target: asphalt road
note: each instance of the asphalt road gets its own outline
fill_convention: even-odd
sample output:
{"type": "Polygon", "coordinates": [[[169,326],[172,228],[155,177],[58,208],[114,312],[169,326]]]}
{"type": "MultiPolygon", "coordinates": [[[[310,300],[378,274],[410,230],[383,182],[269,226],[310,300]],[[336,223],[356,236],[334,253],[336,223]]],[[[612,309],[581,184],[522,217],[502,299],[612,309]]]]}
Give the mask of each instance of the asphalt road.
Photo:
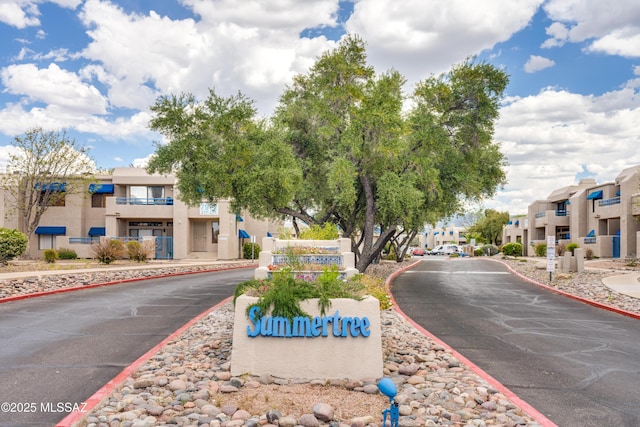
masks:
{"type": "Polygon", "coordinates": [[[210,273],[204,273],[141,281],[23,300],[0,305],[0,426],[51,426],[63,419],[73,407],[81,409],[82,402],[92,395],[127,366],[193,318],[231,295],[237,284],[253,276],[253,269],[237,269],[210,273]]]}
{"type": "Polygon", "coordinates": [[[453,260],[434,258],[425,260],[393,281],[391,291],[400,309],[420,325],[449,345],[496,379],[559,426],[568,427],[640,426],[640,321],[591,306],[556,294],[524,281],[513,275],[500,263],[478,259],[461,259],[453,260]]]}

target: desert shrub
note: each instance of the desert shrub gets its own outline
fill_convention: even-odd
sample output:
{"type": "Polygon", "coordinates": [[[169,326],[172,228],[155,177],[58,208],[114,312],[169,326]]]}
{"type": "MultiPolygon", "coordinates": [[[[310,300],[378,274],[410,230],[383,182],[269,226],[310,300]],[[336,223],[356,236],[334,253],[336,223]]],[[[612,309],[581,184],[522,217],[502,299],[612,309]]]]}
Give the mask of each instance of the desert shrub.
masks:
{"type": "Polygon", "coordinates": [[[547,247],[546,243],[541,243],[536,245],[535,246],[535,255],[539,257],[543,257],[546,256],[547,248],[547,247]]]}
{"type": "Polygon", "coordinates": [[[141,243],[137,241],[134,240],[127,242],[126,247],[127,253],[129,258],[137,262],[145,262],[152,257],[154,249],[154,245],[152,241],[146,240],[141,243]]]}
{"type": "Polygon", "coordinates": [[[110,264],[115,261],[124,257],[126,250],[125,244],[122,241],[114,239],[110,240],[102,239],[100,241],[91,244],[91,248],[90,249],[95,259],[104,264],[110,264]]]}
{"type": "Polygon", "coordinates": [[[252,259],[252,248],[253,250],[253,259],[258,259],[258,256],[261,250],[260,246],[256,243],[244,243],[243,248],[243,258],[246,259],[252,259]]]}
{"type": "Polygon", "coordinates": [[[58,252],[54,249],[45,249],[43,253],[45,261],[48,263],[55,263],[55,262],[59,257],[59,256],[58,252]]]}
{"type": "Polygon", "coordinates": [[[0,228],[0,264],[5,264],[9,261],[25,253],[27,249],[28,239],[24,233],[14,229],[0,228]]]}
{"type": "Polygon", "coordinates": [[[486,244],[481,247],[481,249],[484,255],[486,255],[490,256],[495,255],[499,253],[499,250],[497,246],[490,244],[486,244]]]}
{"type": "Polygon", "coordinates": [[[474,251],[474,256],[484,256],[484,252],[483,252],[482,248],[475,248],[474,251]]]}
{"type": "Polygon", "coordinates": [[[558,243],[556,246],[556,255],[559,256],[563,256],[567,249],[565,245],[562,243],[558,243]]]}
{"type": "Polygon", "coordinates": [[[585,258],[588,260],[592,260],[594,257],[594,253],[592,249],[591,248],[587,248],[586,250],[585,248],[585,258]]]}
{"type": "Polygon", "coordinates": [[[573,256],[576,248],[579,248],[579,245],[576,243],[570,243],[566,245],[566,251],[570,251],[573,256]]]}
{"type": "Polygon", "coordinates": [[[78,257],[76,251],[72,249],[66,248],[59,248],[57,252],[58,252],[58,258],[61,259],[77,259],[78,257]]]}
{"type": "Polygon", "coordinates": [[[505,255],[510,256],[522,256],[522,244],[517,242],[511,242],[504,245],[503,245],[502,249],[502,253],[505,255]]]}
{"type": "Polygon", "coordinates": [[[338,239],[339,235],[336,225],[327,222],[322,226],[315,224],[304,230],[300,232],[299,238],[303,240],[333,240],[338,239]]]}

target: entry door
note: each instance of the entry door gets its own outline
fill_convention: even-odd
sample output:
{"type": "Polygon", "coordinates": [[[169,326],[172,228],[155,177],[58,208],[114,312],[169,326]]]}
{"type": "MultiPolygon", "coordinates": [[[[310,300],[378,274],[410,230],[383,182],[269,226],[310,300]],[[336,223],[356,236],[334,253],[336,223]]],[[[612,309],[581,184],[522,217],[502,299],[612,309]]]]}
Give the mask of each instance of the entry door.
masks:
{"type": "Polygon", "coordinates": [[[206,252],[207,232],[207,226],[206,222],[192,222],[192,230],[193,252],[206,252]]]}

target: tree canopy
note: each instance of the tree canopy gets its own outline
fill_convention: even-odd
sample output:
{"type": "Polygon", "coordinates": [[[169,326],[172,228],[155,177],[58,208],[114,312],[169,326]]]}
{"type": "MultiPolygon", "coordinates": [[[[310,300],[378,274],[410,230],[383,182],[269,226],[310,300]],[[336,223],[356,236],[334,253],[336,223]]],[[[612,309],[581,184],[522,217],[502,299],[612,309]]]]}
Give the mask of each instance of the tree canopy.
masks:
{"type": "Polygon", "coordinates": [[[5,174],[0,178],[0,186],[4,190],[7,201],[6,214],[18,215],[20,222],[20,230],[30,237],[38,225],[42,216],[50,207],[62,203],[67,195],[86,191],[87,183],[92,180],[95,169],[95,164],[88,155],[88,149],[67,136],[66,132],[45,131],[41,128],[35,128],[28,131],[22,136],[15,137],[14,142],[17,151],[9,156],[5,174]]]}
{"type": "Polygon", "coordinates": [[[297,75],[283,93],[278,106],[269,121],[256,119],[252,102],[243,96],[220,98],[212,90],[205,101],[199,102],[191,95],[160,97],[152,108],[155,115],[149,127],[162,133],[168,142],[159,146],[149,166],[151,172],[176,172],[184,199],[196,203],[203,199],[231,198],[234,208],[265,216],[287,215],[310,224],[333,223],[339,225],[345,237],[351,237],[359,271],[364,271],[391,239],[403,231],[412,232],[457,212],[465,201],[489,197],[505,182],[504,157],[493,137],[500,99],[508,82],[508,75],[490,65],[470,59],[439,76],[431,76],[420,82],[409,96],[404,91],[405,79],[396,69],[377,74],[367,62],[365,44],[358,36],[347,36],[336,48],[321,55],[306,75],[297,75]]]}
{"type": "Polygon", "coordinates": [[[467,229],[468,233],[480,235],[484,240],[492,244],[497,245],[501,244],[503,228],[508,222],[510,217],[508,212],[502,212],[491,209],[486,209],[479,218],[477,218],[476,222],[467,229]]]}

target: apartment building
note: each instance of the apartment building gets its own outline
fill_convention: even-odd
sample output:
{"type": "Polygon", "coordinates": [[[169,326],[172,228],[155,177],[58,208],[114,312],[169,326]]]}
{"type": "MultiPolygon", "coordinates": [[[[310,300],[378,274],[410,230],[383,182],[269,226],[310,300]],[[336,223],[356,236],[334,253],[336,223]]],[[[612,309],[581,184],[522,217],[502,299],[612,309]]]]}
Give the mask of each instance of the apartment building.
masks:
{"type": "Polygon", "coordinates": [[[451,224],[445,227],[436,227],[429,230],[420,236],[420,242],[422,246],[431,249],[437,246],[450,243],[461,245],[467,244],[466,238],[463,236],[464,228],[451,224]]]}
{"type": "MultiPolygon", "coordinates": [[[[240,258],[243,243],[249,242],[254,235],[258,243],[265,237],[275,233],[280,223],[253,219],[245,213],[230,213],[228,200],[213,204],[204,202],[194,207],[188,206],[178,198],[175,176],[151,174],[140,168],[115,168],[111,174],[96,176],[95,183],[88,185],[84,194],[67,194],[61,203],[48,207],[29,243],[29,256],[36,258],[42,257],[43,250],[53,248],[73,248],[80,257],[90,257],[90,243],[101,238],[152,240],[155,245],[155,257],[167,259],[215,259],[226,260],[240,258]]],[[[17,217],[8,213],[5,198],[0,196],[0,227],[19,228],[17,217]]],[[[64,192],[64,185],[60,185],[59,190],[64,192]]]]}
{"type": "Polygon", "coordinates": [[[546,243],[547,236],[554,236],[557,243],[577,243],[582,249],[591,249],[594,256],[605,258],[637,258],[640,245],[640,165],[624,169],[612,182],[599,184],[593,179],[583,179],[576,185],[572,185],[555,190],[546,199],[533,202],[528,208],[525,227],[520,228],[512,221],[503,228],[503,242],[520,240],[523,244],[523,249],[526,255],[531,256],[535,255],[535,244],[546,243]]]}

